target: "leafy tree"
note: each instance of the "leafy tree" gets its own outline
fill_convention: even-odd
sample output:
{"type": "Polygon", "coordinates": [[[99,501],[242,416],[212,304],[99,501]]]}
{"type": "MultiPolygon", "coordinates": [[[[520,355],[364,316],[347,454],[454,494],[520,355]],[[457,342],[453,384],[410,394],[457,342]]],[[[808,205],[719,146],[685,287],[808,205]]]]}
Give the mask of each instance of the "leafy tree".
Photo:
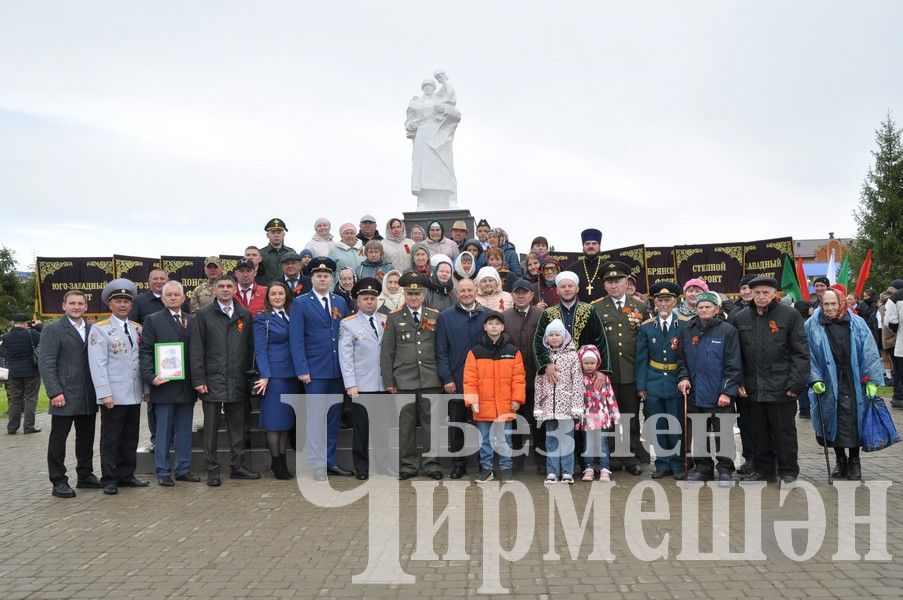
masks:
{"type": "Polygon", "coordinates": [[[3,246],[0,250],[0,326],[5,327],[11,315],[17,312],[25,312],[30,315],[34,307],[33,296],[33,283],[30,285],[19,277],[16,267],[15,252],[3,246]]]}
{"type": "Polygon", "coordinates": [[[869,169],[860,193],[860,203],[854,214],[858,227],[856,239],[852,254],[855,275],[869,248],[873,249],[873,259],[871,273],[867,286],[882,290],[894,279],[903,277],[903,140],[889,112],[876,133],[877,150],[871,152],[876,162],[869,169]]]}

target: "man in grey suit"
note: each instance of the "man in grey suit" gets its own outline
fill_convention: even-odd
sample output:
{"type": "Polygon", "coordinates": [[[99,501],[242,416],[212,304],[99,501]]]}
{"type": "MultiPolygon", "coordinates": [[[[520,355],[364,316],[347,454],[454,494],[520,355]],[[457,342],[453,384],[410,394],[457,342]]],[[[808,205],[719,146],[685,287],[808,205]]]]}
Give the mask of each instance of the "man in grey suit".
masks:
{"type": "MultiPolygon", "coordinates": [[[[352,399],[361,394],[384,392],[380,368],[380,345],[383,338],[386,316],[377,312],[377,298],[383,289],[378,279],[366,277],[359,280],[352,289],[352,297],[357,300],[358,312],[340,321],[338,349],[341,372],[346,392],[352,399]]],[[[353,445],[352,450],[356,479],[365,480],[369,477],[368,447],[369,443],[369,421],[366,409],[361,404],[352,403],[353,445]]]]}
{"type": "Polygon", "coordinates": [[[140,325],[127,318],[137,291],[136,286],[129,279],[119,278],[107,283],[100,298],[110,307],[111,317],[96,323],[88,336],[88,359],[98,404],[101,405],[101,469],[104,494],[113,495],[118,493],[118,487],[145,487],[149,482],[135,478],[137,445],[139,436],[141,402],[148,400],[147,387],[142,384],[139,360],[139,347],[140,325]]]}
{"type": "Polygon", "coordinates": [[[75,425],[75,451],[77,462],[77,488],[101,488],[102,484],[93,472],[93,449],[97,408],[95,393],[89,371],[86,339],[91,327],[83,317],[87,307],[87,300],[83,291],[71,290],[64,295],[62,306],[65,316],[43,328],[39,350],[39,371],[50,402],[51,427],[47,454],[49,478],[53,486],[52,495],[61,498],[73,498],[76,492],[68,485],[65,463],[67,439],[70,431],[75,425]]]}

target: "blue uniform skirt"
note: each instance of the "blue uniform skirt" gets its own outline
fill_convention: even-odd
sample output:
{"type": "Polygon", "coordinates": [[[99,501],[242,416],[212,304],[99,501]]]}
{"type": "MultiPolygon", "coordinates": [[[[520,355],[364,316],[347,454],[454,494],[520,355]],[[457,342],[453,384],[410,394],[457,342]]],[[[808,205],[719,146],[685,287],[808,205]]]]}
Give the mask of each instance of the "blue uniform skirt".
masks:
{"type": "Polygon", "coordinates": [[[269,378],[267,390],[260,406],[260,426],[267,431],[286,431],[292,429],[295,425],[295,416],[293,407],[281,402],[281,394],[301,394],[301,382],[296,378],[269,378]]]}

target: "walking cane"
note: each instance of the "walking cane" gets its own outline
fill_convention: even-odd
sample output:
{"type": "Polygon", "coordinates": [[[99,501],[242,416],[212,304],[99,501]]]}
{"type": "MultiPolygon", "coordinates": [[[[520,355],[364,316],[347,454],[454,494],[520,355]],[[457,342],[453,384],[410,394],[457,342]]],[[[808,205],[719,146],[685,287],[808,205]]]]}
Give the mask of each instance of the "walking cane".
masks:
{"type": "Polygon", "coordinates": [[[816,407],[818,411],[822,435],[822,442],[826,464],[828,480],[829,485],[833,484],[827,444],[825,422],[820,400],[822,395],[820,394],[816,394],[816,407]]]}
{"type": "Polygon", "coordinates": [[[689,454],[689,449],[688,410],[688,392],[684,390],[683,395],[684,403],[683,426],[683,438],[682,436],[684,454],[683,458],[684,468],[684,476],[687,477],[689,472],[688,464],[689,454]]]}

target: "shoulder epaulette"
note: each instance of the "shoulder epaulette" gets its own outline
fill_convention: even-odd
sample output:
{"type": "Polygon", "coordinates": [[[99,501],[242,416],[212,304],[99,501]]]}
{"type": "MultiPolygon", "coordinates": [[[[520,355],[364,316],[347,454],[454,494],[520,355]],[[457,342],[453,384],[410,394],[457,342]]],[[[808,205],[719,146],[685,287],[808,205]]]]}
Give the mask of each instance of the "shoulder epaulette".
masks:
{"type": "Polygon", "coordinates": [[[656,317],[652,317],[648,318],[644,321],[641,323],[644,325],[650,323],[654,323],[656,319],[654,318],[656,317]]]}
{"type": "Polygon", "coordinates": [[[404,310],[405,306],[403,306],[394,310],[389,313],[390,315],[393,314],[400,312],[404,310]]]}
{"type": "Polygon", "coordinates": [[[357,317],[356,313],[343,318],[342,321],[346,321],[354,319],[357,317]]]}
{"type": "Polygon", "coordinates": [[[599,298],[590,302],[589,304],[594,305],[603,301],[608,297],[606,295],[605,297],[599,298]]]}
{"type": "Polygon", "coordinates": [[[433,308],[429,307],[423,307],[424,312],[425,311],[429,311],[434,312],[438,314],[439,312],[439,311],[433,308]]]}
{"type": "Polygon", "coordinates": [[[104,319],[102,320],[96,321],[94,325],[100,326],[103,325],[107,325],[111,323],[110,319],[104,319]]]}

